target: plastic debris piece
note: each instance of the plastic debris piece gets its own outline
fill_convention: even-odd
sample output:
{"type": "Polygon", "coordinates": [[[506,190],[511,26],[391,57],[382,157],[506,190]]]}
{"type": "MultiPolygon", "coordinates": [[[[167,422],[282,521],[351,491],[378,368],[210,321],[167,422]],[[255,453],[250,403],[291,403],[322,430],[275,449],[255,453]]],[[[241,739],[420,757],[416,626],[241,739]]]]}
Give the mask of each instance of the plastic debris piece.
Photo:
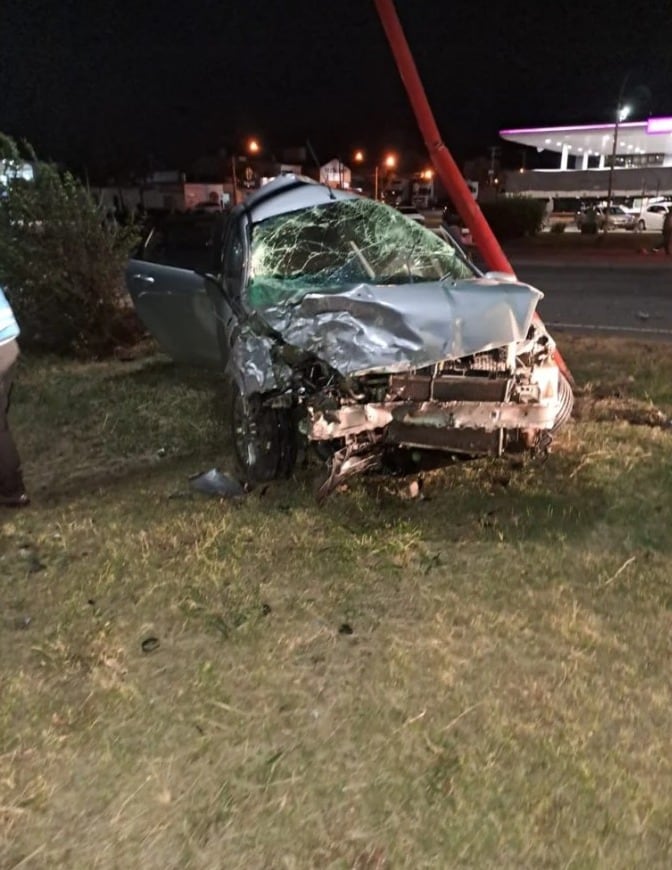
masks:
{"type": "Polygon", "coordinates": [[[151,653],[158,649],[160,645],[159,639],[153,636],[147,636],[141,643],[141,647],[143,652],[147,654],[151,653]]]}
{"type": "Polygon", "coordinates": [[[190,478],[191,487],[197,491],[207,495],[216,496],[222,498],[237,498],[242,496],[246,493],[240,482],[232,476],[221,472],[217,468],[213,468],[206,472],[200,473],[190,478]]]}

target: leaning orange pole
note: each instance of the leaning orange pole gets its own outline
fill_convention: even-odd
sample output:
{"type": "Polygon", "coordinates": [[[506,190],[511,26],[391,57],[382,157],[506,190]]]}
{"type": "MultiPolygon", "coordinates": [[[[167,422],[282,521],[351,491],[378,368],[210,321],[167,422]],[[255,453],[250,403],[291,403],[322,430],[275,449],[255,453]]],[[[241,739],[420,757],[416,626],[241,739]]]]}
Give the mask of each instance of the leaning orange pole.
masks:
{"type": "MultiPolygon", "coordinates": [[[[460,216],[465,222],[489,269],[514,274],[514,270],[476,202],[450,152],[442,140],[435,120],[392,0],[374,0],[380,18],[427,149],[437,173],[454,203],[460,216]]],[[[573,379],[560,353],[556,348],[554,358],[560,369],[572,384],[573,379]]],[[[540,321],[539,316],[535,313],[535,320],[540,321]]]]}
{"type": "Polygon", "coordinates": [[[474,198],[450,152],[442,140],[392,0],[374,0],[379,15],[404,84],[426,146],[435,169],[465,223],[471,232],[474,241],[483,255],[489,269],[515,274],[512,267],[474,198]]]}

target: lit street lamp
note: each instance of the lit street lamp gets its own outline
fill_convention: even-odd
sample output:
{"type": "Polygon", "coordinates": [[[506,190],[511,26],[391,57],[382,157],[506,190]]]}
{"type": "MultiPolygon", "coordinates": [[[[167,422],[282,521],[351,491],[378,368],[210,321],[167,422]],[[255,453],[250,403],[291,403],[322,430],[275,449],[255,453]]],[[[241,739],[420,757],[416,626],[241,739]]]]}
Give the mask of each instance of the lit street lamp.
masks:
{"type": "Polygon", "coordinates": [[[624,77],[621,84],[616,109],[612,148],[611,159],[609,168],[606,210],[603,230],[606,235],[608,231],[609,217],[612,200],[615,160],[617,149],[619,125],[630,115],[630,107],[623,104],[623,97],[626,85],[630,75],[629,71],[624,77]]]}
{"type": "MultiPolygon", "coordinates": [[[[237,203],[238,199],[237,168],[237,162],[235,145],[231,157],[232,181],[232,198],[234,207],[237,203]]],[[[248,142],[246,148],[247,152],[252,155],[258,155],[260,151],[260,146],[258,140],[251,138],[248,142]]]]}
{"type": "MultiPolygon", "coordinates": [[[[383,166],[388,172],[396,167],[397,160],[395,155],[391,154],[388,154],[383,161],[383,166]]],[[[375,200],[378,200],[379,184],[379,166],[376,162],[374,180],[374,196],[375,200]]]]}

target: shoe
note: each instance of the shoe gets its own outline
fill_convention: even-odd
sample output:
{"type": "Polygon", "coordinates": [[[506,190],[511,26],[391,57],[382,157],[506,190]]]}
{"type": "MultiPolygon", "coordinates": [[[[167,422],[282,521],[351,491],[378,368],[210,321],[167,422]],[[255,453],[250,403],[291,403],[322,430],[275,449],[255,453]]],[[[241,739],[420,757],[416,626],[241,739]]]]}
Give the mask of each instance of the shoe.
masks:
{"type": "Polygon", "coordinates": [[[30,497],[24,492],[11,495],[4,495],[0,494],[0,507],[15,508],[22,508],[30,505],[30,497]]]}

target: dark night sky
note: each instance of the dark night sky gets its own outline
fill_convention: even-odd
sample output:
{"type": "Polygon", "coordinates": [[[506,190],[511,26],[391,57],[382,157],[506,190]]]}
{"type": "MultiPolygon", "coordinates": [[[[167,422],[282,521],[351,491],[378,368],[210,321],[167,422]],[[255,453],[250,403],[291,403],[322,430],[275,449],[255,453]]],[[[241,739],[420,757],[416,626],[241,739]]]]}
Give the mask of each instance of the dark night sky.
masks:
{"type": "MultiPolygon", "coordinates": [[[[3,0],[0,33],[0,130],[32,141],[41,156],[92,167],[131,164],[152,155],[158,163],[176,166],[253,132],[275,149],[311,139],[323,161],[339,152],[347,156],[356,145],[373,148],[420,146],[415,123],[372,0],[216,0],[3,0]]],[[[502,127],[610,121],[624,74],[630,70],[628,91],[645,84],[652,99],[640,99],[637,115],[672,114],[672,6],[668,0],[551,0],[462,0],[453,3],[424,0],[397,0],[396,6],[444,139],[460,160],[487,150],[502,127]]]]}

